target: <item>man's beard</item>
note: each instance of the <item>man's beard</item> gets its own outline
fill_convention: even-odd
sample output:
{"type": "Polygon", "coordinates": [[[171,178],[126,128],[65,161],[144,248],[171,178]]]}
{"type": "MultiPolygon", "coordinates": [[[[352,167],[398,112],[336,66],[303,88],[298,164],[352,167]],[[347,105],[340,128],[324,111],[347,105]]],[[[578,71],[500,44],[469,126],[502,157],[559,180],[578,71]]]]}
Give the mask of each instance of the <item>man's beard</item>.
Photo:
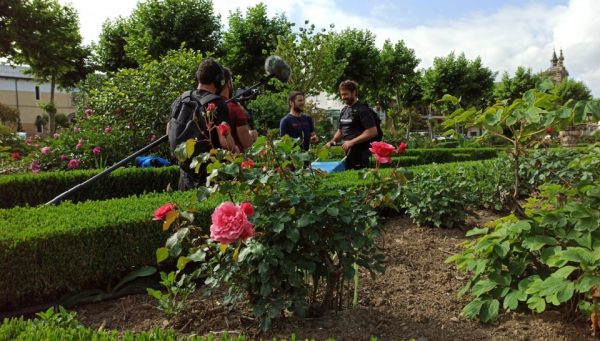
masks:
{"type": "Polygon", "coordinates": [[[294,111],[298,113],[302,113],[303,112],[303,108],[301,108],[297,106],[295,106],[294,109],[294,111]]]}

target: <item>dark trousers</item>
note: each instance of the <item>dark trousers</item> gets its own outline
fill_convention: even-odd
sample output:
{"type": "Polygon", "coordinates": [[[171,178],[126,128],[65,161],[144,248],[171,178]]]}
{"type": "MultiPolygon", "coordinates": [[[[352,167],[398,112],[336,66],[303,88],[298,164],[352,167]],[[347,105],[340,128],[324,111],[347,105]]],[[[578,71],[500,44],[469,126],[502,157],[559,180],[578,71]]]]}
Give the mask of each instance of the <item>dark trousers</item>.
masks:
{"type": "Polygon", "coordinates": [[[368,149],[368,145],[358,145],[351,148],[349,152],[345,161],[345,169],[349,170],[350,169],[360,169],[369,167],[369,159],[372,153],[368,149]]]}
{"type": "Polygon", "coordinates": [[[206,180],[207,176],[206,171],[206,167],[202,167],[200,170],[200,173],[196,173],[192,170],[188,171],[184,169],[186,167],[180,167],[180,175],[178,185],[178,189],[181,191],[186,191],[190,189],[195,188],[206,185],[206,180]]]}

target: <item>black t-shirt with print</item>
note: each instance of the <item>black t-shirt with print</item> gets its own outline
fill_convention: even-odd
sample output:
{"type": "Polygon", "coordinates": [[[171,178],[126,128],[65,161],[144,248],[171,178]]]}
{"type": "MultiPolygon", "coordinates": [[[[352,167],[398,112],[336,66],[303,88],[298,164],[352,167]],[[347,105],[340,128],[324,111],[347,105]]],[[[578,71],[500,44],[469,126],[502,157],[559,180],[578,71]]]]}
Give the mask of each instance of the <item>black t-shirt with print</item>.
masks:
{"type": "Polygon", "coordinates": [[[357,102],[351,106],[346,106],[341,110],[339,124],[342,134],[342,138],[344,141],[351,140],[359,136],[363,132],[368,129],[376,126],[376,123],[369,107],[363,103],[357,102]]]}

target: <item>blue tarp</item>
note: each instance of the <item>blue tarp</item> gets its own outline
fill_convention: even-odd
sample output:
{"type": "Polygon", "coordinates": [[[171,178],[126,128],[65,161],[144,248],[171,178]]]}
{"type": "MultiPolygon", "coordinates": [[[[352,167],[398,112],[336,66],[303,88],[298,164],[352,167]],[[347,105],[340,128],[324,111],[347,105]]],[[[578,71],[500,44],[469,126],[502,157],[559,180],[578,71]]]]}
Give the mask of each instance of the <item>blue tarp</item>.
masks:
{"type": "Polygon", "coordinates": [[[339,172],[344,171],[345,169],[344,161],[342,159],[342,161],[320,162],[312,162],[310,167],[324,171],[328,173],[339,172]]]}
{"type": "Polygon", "coordinates": [[[172,164],[167,160],[163,158],[155,156],[140,156],[136,158],[136,166],[142,168],[159,167],[168,166],[172,164]]]}

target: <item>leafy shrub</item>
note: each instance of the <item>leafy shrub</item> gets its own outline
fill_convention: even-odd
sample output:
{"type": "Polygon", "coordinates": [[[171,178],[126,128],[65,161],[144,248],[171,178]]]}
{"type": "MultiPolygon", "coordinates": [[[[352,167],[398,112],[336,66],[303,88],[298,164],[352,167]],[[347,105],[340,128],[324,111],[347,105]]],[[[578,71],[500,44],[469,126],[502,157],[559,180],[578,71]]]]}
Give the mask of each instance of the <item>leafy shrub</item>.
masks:
{"type": "Polygon", "coordinates": [[[405,206],[407,214],[419,225],[432,225],[438,227],[442,226],[447,227],[455,227],[463,224],[465,217],[470,213],[471,209],[476,203],[476,197],[470,186],[471,184],[467,181],[462,168],[456,167],[456,173],[452,174],[440,171],[434,168],[431,172],[417,174],[407,185],[404,193],[405,199],[405,206]]]}
{"type": "Polygon", "coordinates": [[[477,239],[467,242],[465,251],[449,258],[447,262],[454,262],[459,270],[472,272],[473,276],[461,291],[460,295],[470,292],[473,300],[462,310],[466,317],[478,317],[485,322],[495,320],[501,307],[505,310],[516,310],[522,303],[535,312],[543,312],[549,305],[560,306],[569,302],[588,315],[591,311],[591,291],[595,288],[600,288],[600,276],[598,272],[600,265],[600,245],[597,241],[600,237],[600,147],[595,146],[569,164],[569,170],[578,174],[569,181],[559,184],[543,185],[539,195],[530,200],[526,208],[527,219],[504,219],[490,228],[477,228],[470,231],[466,235],[481,235],[477,239]]]}

